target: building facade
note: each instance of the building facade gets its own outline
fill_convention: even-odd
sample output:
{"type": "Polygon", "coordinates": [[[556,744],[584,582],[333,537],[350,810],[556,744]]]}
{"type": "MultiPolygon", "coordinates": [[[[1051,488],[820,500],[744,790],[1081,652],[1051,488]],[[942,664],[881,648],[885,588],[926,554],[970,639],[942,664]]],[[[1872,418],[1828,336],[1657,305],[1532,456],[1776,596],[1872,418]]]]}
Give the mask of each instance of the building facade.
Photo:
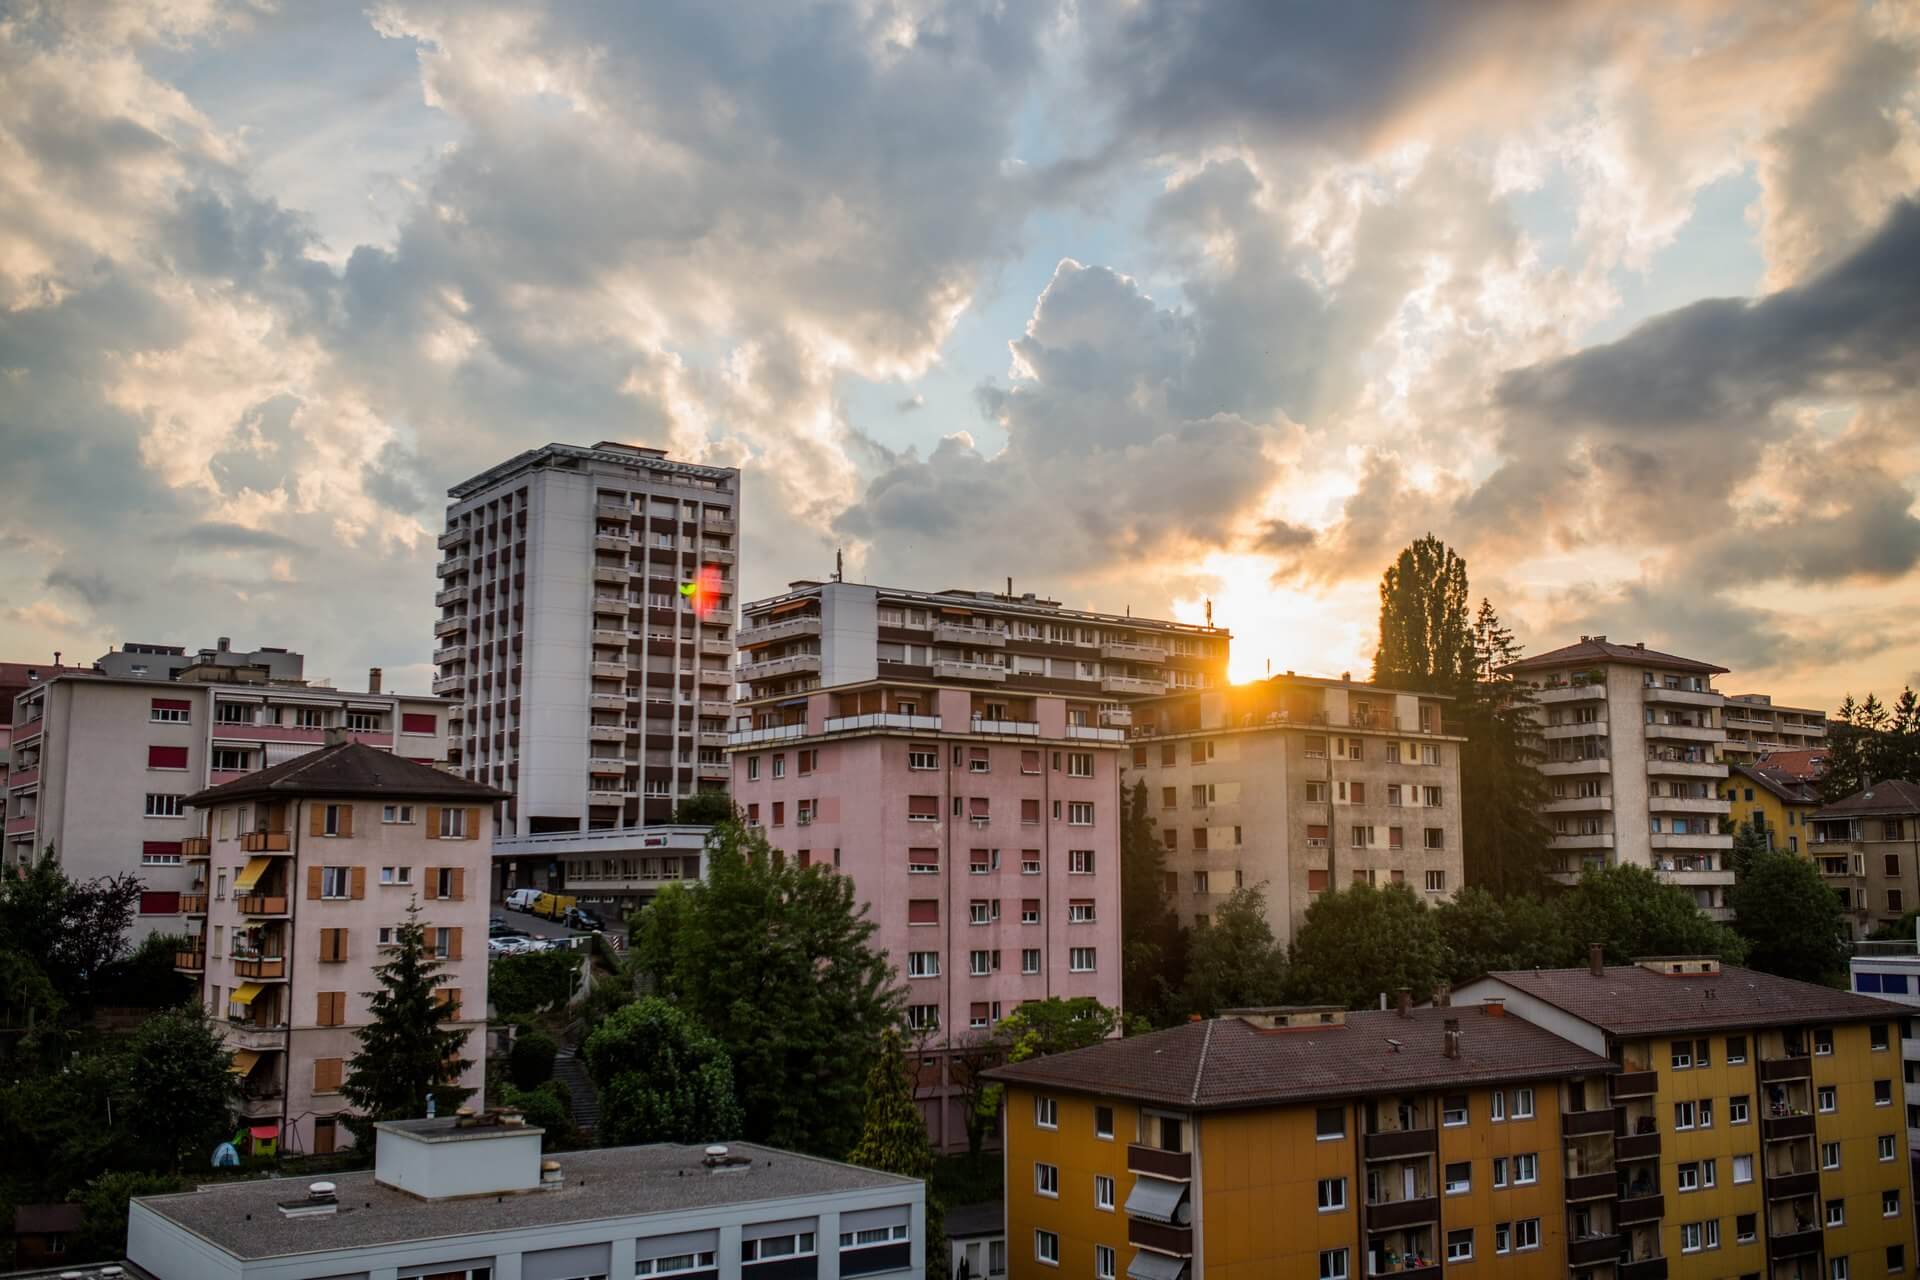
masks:
{"type": "Polygon", "coordinates": [[[666,884],[694,884],[704,879],[709,826],[670,824],[643,828],[501,837],[494,841],[492,897],[499,901],[514,889],[525,888],[568,894],[614,921],[645,906],[666,884]]]}
{"type": "Polygon", "coordinates": [[[191,796],[204,827],[184,842],[186,858],[202,879],[181,907],[196,925],[176,967],[199,978],[204,1007],[222,1029],[241,1083],[243,1116],[255,1139],[277,1141],[280,1151],[326,1153],[352,1144],[339,1114],[349,1109],[339,1091],[358,1046],[354,1031],[369,1022],[368,994],[411,905],[419,904],[430,949],[445,964],[437,980],[448,1027],[472,1032],[464,1052],[473,1061],[458,1083],[484,1090],[488,914],[486,890],[495,789],[355,743],[345,741],[191,796]]]}
{"type": "Polygon", "coordinates": [[[434,764],[446,760],[449,707],[439,698],[379,692],[358,693],[310,686],[244,685],[68,673],[32,687],[16,699],[10,767],[4,782],[6,792],[5,863],[21,866],[52,845],[69,875],[81,879],[132,872],[144,881],[136,932],[179,931],[185,922],[180,898],[196,891],[194,871],[182,854],[183,841],[201,829],[188,795],[317,750],[331,731],[407,759],[434,764]]]}
{"type": "Polygon", "coordinates": [[[542,1158],[541,1132],[512,1113],[380,1123],[373,1169],[339,1174],[312,1186],[290,1179],[227,1182],[180,1194],[138,1198],[129,1205],[127,1260],[152,1280],[597,1280],[674,1276],[692,1280],[796,1280],[800,1277],[904,1277],[924,1274],[924,1185],[916,1180],[750,1144],[710,1147],[659,1145],[563,1152],[542,1158]]]}
{"type": "Polygon", "coordinates": [[[1879,927],[1898,925],[1905,913],[1920,906],[1920,784],[1898,780],[1884,780],[1847,798],[1816,810],[1812,816],[1812,855],[1826,883],[1842,896],[1856,939],[1879,927]]]}
{"type": "Polygon", "coordinates": [[[1285,945],[1318,893],[1355,883],[1402,884],[1436,901],[1457,891],[1463,883],[1459,736],[1446,734],[1443,714],[1448,698],[1288,674],[1262,681],[1136,703],[1123,786],[1146,783],[1148,809],[1163,845],[1170,900],[1183,920],[1204,927],[1226,897],[1239,887],[1261,886],[1275,938],[1285,945]]]}
{"type": "Polygon", "coordinates": [[[1609,1273],[1620,1244],[1611,1215],[1612,1115],[1600,1104],[1613,1063],[1495,1007],[1471,1013],[1448,1007],[1412,1009],[1395,1012],[1300,1008],[1227,1011],[1222,1017],[997,1069],[991,1074],[1006,1085],[1005,1175],[1010,1273],[1016,1280],[1059,1274],[1100,1277],[1349,1280],[1372,1275],[1542,1277],[1609,1273]]]}
{"type": "Polygon", "coordinates": [[[1730,764],[1728,777],[1721,794],[1729,803],[1729,817],[1736,829],[1749,825],[1764,836],[1769,848],[1806,855],[1813,838],[1812,817],[1822,804],[1817,784],[1768,765],[1730,764]]]}
{"type": "Polygon", "coordinates": [[[215,647],[189,651],[184,646],[128,642],[95,660],[93,668],[103,674],[123,678],[174,680],[191,671],[215,682],[305,684],[304,656],[281,647],[263,647],[250,651],[234,650],[229,637],[218,637],[215,647]]]}
{"type": "Polygon", "coordinates": [[[1036,595],[960,590],[925,592],[841,582],[800,581],[782,595],[749,603],[744,610],[739,678],[753,701],[877,679],[1000,690],[1010,694],[1055,694],[1098,703],[1109,728],[1126,724],[1123,703],[1170,691],[1224,686],[1231,638],[1227,629],[1065,609],[1036,595]]]}
{"type": "Polygon", "coordinates": [[[1544,807],[1561,878],[1571,881],[1588,866],[1635,865],[1652,869],[1666,882],[1687,888],[1703,911],[1719,919],[1731,918],[1726,896],[1735,879],[1727,860],[1733,837],[1720,829],[1731,808],[1722,794],[1729,770],[1718,754],[1725,739],[1723,697],[1711,684],[1724,667],[1592,636],[1572,645],[1524,659],[1505,670],[1531,689],[1546,755],[1539,767],[1550,795],[1544,807]]]}
{"type": "Polygon", "coordinates": [[[1920,1159],[1920,1030],[1916,1029],[1915,1017],[1920,1017],[1920,940],[1859,941],[1850,960],[1849,989],[1896,1003],[1916,1011],[1909,1015],[1902,1040],[1903,1092],[1907,1146],[1916,1159],[1920,1159]]]}
{"type": "Polygon", "coordinates": [[[1053,696],[874,681],[745,705],[748,726],[732,734],[733,798],[745,816],[784,856],[848,874],[879,930],[875,938],[908,989],[908,1020],[925,1045],[921,1093],[932,1139],[943,1148],[965,1145],[964,1100],[956,1086],[951,1050],[988,1037],[999,1020],[1025,1001],[1086,996],[1117,1007],[1121,996],[1119,825],[1121,730],[1096,724],[1098,704],[1053,696]]]}
{"type": "Polygon", "coordinates": [[[509,791],[501,816],[502,835],[629,828],[668,821],[680,797],[726,784],[725,735],[731,710],[739,471],[671,461],[662,451],[603,441],[590,448],[554,444],[522,454],[452,488],[440,548],[435,690],[456,702],[455,758],[465,776],[509,791]]]}
{"type": "Polygon", "coordinates": [[[1824,711],[1776,704],[1770,695],[1748,693],[1726,697],[1724,708],[1725,741],[1722,745],[1722,758],[1731,763],[1753,764],[1771,753],[1793,751],[1821,752],[1826,747],[1827,717],[1824,711]]]}
{"type": "Polygon", "coordinates": [[[1460,989],[1460,1003],[1499,998],[1510,1011],[1620,1065],[1609,1081],[1618,1192],[1612,1211],[1621,1228],[1618,1280],[1655,1274],[1680,1280],[1763,1274],[1773,1280],[1835,1280],[1905,1274],[1913,1264],[1912,1177],[1900,1107],[1902,1006],[1692,957],[1655,957],[1630,966],[1603,966],[1597,957],[1587,970],[1497,972],[1460,989]]]}

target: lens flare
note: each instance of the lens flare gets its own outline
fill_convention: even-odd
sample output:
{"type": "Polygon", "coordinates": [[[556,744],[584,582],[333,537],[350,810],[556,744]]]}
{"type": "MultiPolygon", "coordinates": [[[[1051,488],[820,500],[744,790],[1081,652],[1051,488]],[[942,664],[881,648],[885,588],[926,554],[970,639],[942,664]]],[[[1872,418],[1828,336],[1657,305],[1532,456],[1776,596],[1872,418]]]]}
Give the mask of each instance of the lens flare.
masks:
{"type": "Polygon", "coordinates": [[[678,590],[682,596],[688,599],[690,608],[697,618],[705,620],[718,608],[723,586],[718,565],[702,565],[694,581],[679,584],[678,590]]]}

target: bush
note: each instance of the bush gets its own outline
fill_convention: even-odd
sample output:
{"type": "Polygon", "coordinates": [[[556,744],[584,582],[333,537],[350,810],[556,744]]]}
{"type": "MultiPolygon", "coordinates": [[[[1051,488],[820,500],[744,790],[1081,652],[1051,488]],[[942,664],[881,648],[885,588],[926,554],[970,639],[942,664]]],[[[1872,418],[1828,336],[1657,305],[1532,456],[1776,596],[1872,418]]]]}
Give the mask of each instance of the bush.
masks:
{"type": "Polygon", "coordinates": [[[517,1109],[523,1112],[528,1123],[544,1129],[543,1148],[548,1149],[576,1145],[580,1137],[572,1122],[570,1090],[559,1080],[548,1080],[536,1088],[521,1089],[504,1082],[494,1090],[490,1105],[517,1109]]]}
{"type": "Polygon", "coordinates": [[[525,1020],[550,1007],[565,1008],[576,984],[581,962],[579,953],[569,950],[552,950],[497,957],[491,961],[488,974],[489,997],[502,1020],[525,1020]]]}
{"type": "Polygon", "coordinates": [[[514,1086],[521,1090],[532,1090],[552,1079],[558,1046],[551,1036],[537,1029],[530,1029],[516,1036],[508,1057],[508,1074],[514,1086]]]}
{"type": "Polygon", "coordinates": [[[168,1175],[123,1171],[103,1173],[89,1182],[78,1197],[82,1210],[82,1223],[78,1239],[72,1243],[74,1261],[118,1260],[125,1257],[127,1245],[128,1204],[132,1197],[174,1193],[182,1189],[180,1181],[168,1175]]]}

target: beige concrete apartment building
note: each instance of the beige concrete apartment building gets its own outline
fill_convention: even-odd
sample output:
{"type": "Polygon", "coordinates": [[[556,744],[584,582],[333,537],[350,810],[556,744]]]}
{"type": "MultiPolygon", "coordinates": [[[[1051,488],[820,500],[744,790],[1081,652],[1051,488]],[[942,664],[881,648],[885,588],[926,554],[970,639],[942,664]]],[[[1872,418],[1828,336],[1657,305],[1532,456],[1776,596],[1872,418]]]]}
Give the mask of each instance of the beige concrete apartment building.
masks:
{"type": "Polygon", "coordinates": [[[202,886],[181,904],[197,926],[175,967],[200,979],[204,1006],[223,1029],[242,1088],[241,1110],[255,1142],[279,1141],[282,1151],[322,1153],[351,1144],[339,1114],[348,1109],[339,1089],[359,1045],[353,1032],[369,1020],[367,993],[378,988],[374,973],[415,902],[431,948],[446,964],[437,981],[448,1024],[472,1031],[464,1053],[474,1061],[459,1083],[484,1089],[489,854],[496,789],[338,737],[338,743],[189,797],[202,829],[182,843],[202,886]]]}
{"type": "Polygon", "coordinates": [[[1124,781],[1129,795],[1137,780],[1147,783],[1148,807],[1164,845],[1169,889],[1182,922],[1205,925],[1234,888],[1263,885],[1274,936],[1285,944],[1316,894],[1354,883],[1402,883],[1436,901],[1459,890],[1463,879],[1459,736],[1447,732],[1443,716],[1447,698],[1289,673],[1262,681],[1136,703],[1124,781]]]}
{"type": "Polygon", "coordinates": [[[1725,740],[1721,748],[1721,758],[1730,764],[1752,764],[1773,753],[1785,751],[1817,751],[1825,747],[1827,739],[1827,717],[1824,711],[1776,704],[1770,695],[1758,692],[1727,696],[1724,708],[1725,740]]]}
{"type": "Polygon", "coordinates": [[[439,698],[372,691],[352,692],[308,685],[232,684],[66,672],[31,687],[15,700],[12,752],[6,777],[5,865],[18,867],[52,844],[69,874],[79,879],[133,872],[144,881],[134,932],[178,931],[186,924],[180,898],[196,891],[194,871],[183,858],[182,843],[201,826],[186,797],[194,792],[240,778],[320,748],[329,731],[411,760],[435,764],[446,759],[448,706],[439,698]]]}
{"type": "Polygon", "coordinates": [[[1607,641],[1605,636],[1582,636],[1577,643],[1524,659],[1506,668],[1520,683],[1531,686],[1547,758],[1539,765],[1550,793],[1545,805],[1560,876],[1571,881],[1588,865],[1630,864],[1650,868],[1668,882],[1688,888],[1701,908],[1720,920],[1729,917],[1726,896],[1735,878],[1726,860],[1734,837],[1720,832],[1731,806],[1721,793],[1729,772],[1719,753],[1725,738],[1723,695],[1712,687],[1712,679],[1727,669],[1703,661],[1607,641]]]}
{"type": "Polygon", "coordinates": [[[1840,895],[1856,939],[1883,925],[1897,925],[1905,913],[1920,906],[1920,784],[1898,780],[1885,780],[1814,812],[1810,821],[1813,834],[1809,850],[1826,883],[1840,895]]]}

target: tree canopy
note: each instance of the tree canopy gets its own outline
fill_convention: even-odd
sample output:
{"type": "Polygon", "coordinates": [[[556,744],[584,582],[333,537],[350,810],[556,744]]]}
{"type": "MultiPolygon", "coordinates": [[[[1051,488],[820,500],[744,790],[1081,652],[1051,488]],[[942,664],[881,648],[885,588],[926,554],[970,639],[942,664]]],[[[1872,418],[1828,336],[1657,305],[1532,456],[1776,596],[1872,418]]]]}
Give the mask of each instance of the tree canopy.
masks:
{"type": "Polygon", "coordinates": [[[365,993],[370,1002],[370,1021],[354,1031],[361,1049],[349,1062],[341,1093],[355,1110],[346,1120],[358,1143],[369,1142],[374,1121],[425,1117],[430,1094],[439,1113],[450,1114],[474,1092],[456,1082],[472,1061],[459,1056],[471,1032],[444,1027],[446,1012],[436,995],[437,979],[446,967],[429,953],[417,902],[408,906],[406,918],[395,930],[394,945],[375,972],[378,990],[365,993]]]}
{"type": "Polygon", "coordinates": [[[599,1091],[600,1117],[595,1136],[607,1146],[662,1142],[702,1144],[739,1138],[743,1122],[732,1063],[723,1044],[685,1013],[659,997],[646,997],[611,1014],[588,1037],[583,1048],[587,1069],[599,1091]]]}
{"type": "Polygon", "coordinates": [[[1146,781],[1138,779],[1126,793],[1121,830],[1122,1006],[1158,1021],[1171,1020],[1185,981],[1187,938],[1169,903],[1163,847],[1149,813],[1146,781]]]}
{"type": "Polygon", "coordinates": [[[1834,717],[1823,748],[1826,762],[1819,784],[1823,800],[1828,803],[1844,799],[1882,780],[1920,781],[1920,696],[1909,686],[1888,706],[1871,692],[1859,703],[1848,693],[1834,717]]]}
{"type": "Polygon", "coordinates": [[[1425,1001],[1450,970],[1449,958],[1435,916],[1424,900],[1401,884],[1377,888],[1359,883],[1344,890],[1322,893],[1308,908],[1291,950],[1288,986],[1295,1002],[1364,1007],[1405,987],[1416,1001],[1425,1001]]]}
{"type": "Polygon", "coordinates": [[[1474,661],[1468,614],[1468,581],[1465,561],[1431,533],[1405,547],[1381,579],[1379,640],[1373,668],[1373,682],[1392,688],[1441,693],[1451,693],[1470,679],[1474,661]]]}
{"type": "Polygon", "coordinates": [[[1793,853],[1762,849],[1749,857],[1729,898],[1736,914],[1735,928],[1747,943],[1747,963],[1762,972],[1842,988],[1847,979],[1848,932],[1838,895],[1824,883],[1813,861],[1793,853]]]}
{"type": "Polygon", "coordinates": [[[1731,929],[1705,916],[1686,889],[1663,883],[1652,871],[1632,864],[1591,869],[1556,903],[1577,951],[1564,962],[1570,966],[1581,962],[1587,942],[1602,942],[1608,964],[1625,964],[1642,955],[1714,955],[1729,963],[1744,963],[1747,948],[1743,939],[1731,929]]]}
{"type": "Polygon", "coordinates": [[[716,825],[734,820],[737,815],[729,792],[722,789],[702,789],[684,797],[676,804],[672,817],[673,823],[687,825],[716,825]]]}
{"type": "Polygon", "coordinates": [[[1234,890],[1214,914],[1210,925],[1195,930],[1190,937],[1184,998],[1187,1011],[1211,1017],[1221,1009],[1275,1004],[1283,999],[1286,988],[1286,955],[1276,943],[1269,923],[1262,885],[1234,890]]]}

